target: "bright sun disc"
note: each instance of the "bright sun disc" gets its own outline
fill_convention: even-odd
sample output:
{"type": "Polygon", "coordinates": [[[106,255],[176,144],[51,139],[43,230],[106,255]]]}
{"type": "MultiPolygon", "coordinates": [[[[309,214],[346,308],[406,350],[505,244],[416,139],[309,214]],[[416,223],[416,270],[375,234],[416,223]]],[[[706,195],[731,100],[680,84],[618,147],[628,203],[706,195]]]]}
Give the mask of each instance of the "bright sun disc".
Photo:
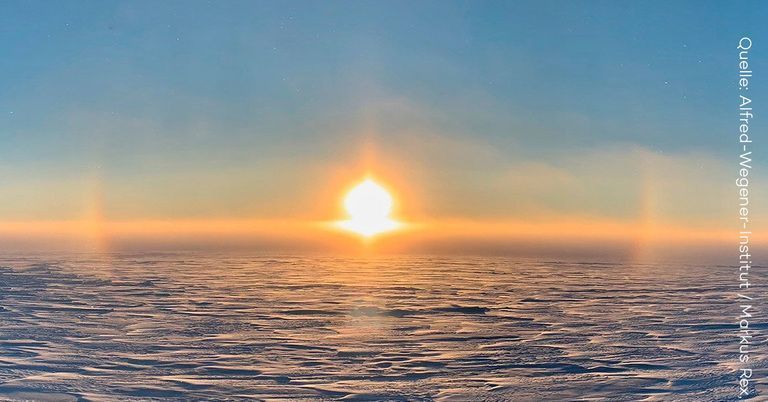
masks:
{"type": "Polygon", "coordinates": [[[340,223],[341,227],[367,237],[394,229],[398,226],[398,223],[390,219],[389,215],[392,209],[393,201],[392,197],[387,190],[371,179],[367,179],[351,190],[346,196],[344,200],[344,206],[351,219],[340,223]]]}

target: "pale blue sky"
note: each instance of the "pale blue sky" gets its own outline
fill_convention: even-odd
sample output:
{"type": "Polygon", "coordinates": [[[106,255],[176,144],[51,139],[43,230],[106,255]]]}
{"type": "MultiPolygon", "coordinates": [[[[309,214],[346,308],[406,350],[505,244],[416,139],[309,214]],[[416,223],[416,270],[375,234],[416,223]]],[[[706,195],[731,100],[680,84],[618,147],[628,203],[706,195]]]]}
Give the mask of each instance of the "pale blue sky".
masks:
{"type": "Polygon", "coordinates": [[[559,1],[497,2],[392,1],[304,2],[7,1],[0,3],[0,184],[7,190],[0,214],[3,219],[66,218],[83,213],[83,196],[96,176],[106,196],[106,213],[114,217],[288,215],[303,202],[283,202],[275,209],[274,200],[310,197],[307,180],[322,180],[323,165],[353,163],[362,140],[361,127],[372,127],[383,159],[407,160],[420,178],[434,214],[469,216],[514,215],[533,209],[554,213],[631,217],[636,209],[638,158],[674,171],[654,173],[672,193],[658,204],[662,215],[691,214],[693,219],[725,216],[729,209],[728,184],[735,153],[736,41],[745,32],[756,38],[753,60],[757,73],[752,90],[757,98],[768,93],[759,71],[768,59],[767,7],[758,2],[573,2],[559,1]],[[552,173],[531,189],[526,177],[542,170],[552,173]],[[706,204],[699,209],[682,206],[697,200],[706,204]],[[550,180],[566,174],[565,183],[550,180]]]}

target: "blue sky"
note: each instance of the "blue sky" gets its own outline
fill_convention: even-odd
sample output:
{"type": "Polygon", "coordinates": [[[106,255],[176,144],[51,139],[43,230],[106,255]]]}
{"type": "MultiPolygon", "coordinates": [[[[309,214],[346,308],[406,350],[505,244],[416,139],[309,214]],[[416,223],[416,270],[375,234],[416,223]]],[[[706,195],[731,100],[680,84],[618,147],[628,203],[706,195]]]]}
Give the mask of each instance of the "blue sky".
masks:
{"type": "Polygon", "coordinates": [[[759,39],[767,39],[765,24],[768,8],[757,2],[558,2],[108,2],[16,2],[0,3],[0,88],[0,183],[11,195],[0,207],[0,219],[65,219],[84,212],[83,194],[93,190],[94,180],[106,194],[105,214],[117,218],[235,216],[287,216],[307,209],[329,170],[355,165],[362,142],[374,141],[381,160],[411,172],[423,194],[426,215],[478,218],[540,213],[628,218],[637,215],[642,168],[650,165],[662,196],[656,204],[660,215],[690,220],[728,220],[730,175],[735,156],[736,42],[744,32],[757,38],[752,60],[758,73],[752,90],[756,97],[767,92],[759,71],[767,60],[759,39]]]}

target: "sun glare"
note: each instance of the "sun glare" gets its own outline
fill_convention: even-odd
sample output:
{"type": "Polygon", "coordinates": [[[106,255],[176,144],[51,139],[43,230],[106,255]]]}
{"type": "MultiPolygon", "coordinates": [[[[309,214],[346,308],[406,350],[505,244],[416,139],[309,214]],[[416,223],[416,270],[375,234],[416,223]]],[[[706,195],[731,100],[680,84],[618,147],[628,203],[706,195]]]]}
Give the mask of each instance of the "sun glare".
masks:
{"type": "Polygon", "coordinates": [[[349,219],[340,223],[341,228],[357,233],[366,237],[371,237],[378,234],[395,229],[400,225],[397,222],[389,218],[393,204],[393,198],[386,189],[371,179],[367,179],[349,191],[344,200],[344,207],[349,215],[349,219]]]}

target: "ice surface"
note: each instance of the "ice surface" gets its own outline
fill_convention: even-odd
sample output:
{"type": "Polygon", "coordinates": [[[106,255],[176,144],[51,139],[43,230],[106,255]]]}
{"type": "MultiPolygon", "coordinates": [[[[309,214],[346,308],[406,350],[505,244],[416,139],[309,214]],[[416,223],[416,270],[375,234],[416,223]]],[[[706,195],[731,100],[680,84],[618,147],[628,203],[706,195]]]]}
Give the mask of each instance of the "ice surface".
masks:
{"type": "MultiPolygon", "coordinates": [[[[713,401],[732,400],[737,393],[736,376],[738,307],[733,298],[734,268],[722,266],[567,263],[497,258],[442,258],[420,257],[362,258],[297,257],[233,257],[195,254],[165,255],[40,256],[1,257],[0,267],[0,397],[27,400],[263,399],[270,400],[438,400],[453,401],[640,400],[713,401]]],[[[757,269],[752,281],[764,282],[757,269]]]]}

